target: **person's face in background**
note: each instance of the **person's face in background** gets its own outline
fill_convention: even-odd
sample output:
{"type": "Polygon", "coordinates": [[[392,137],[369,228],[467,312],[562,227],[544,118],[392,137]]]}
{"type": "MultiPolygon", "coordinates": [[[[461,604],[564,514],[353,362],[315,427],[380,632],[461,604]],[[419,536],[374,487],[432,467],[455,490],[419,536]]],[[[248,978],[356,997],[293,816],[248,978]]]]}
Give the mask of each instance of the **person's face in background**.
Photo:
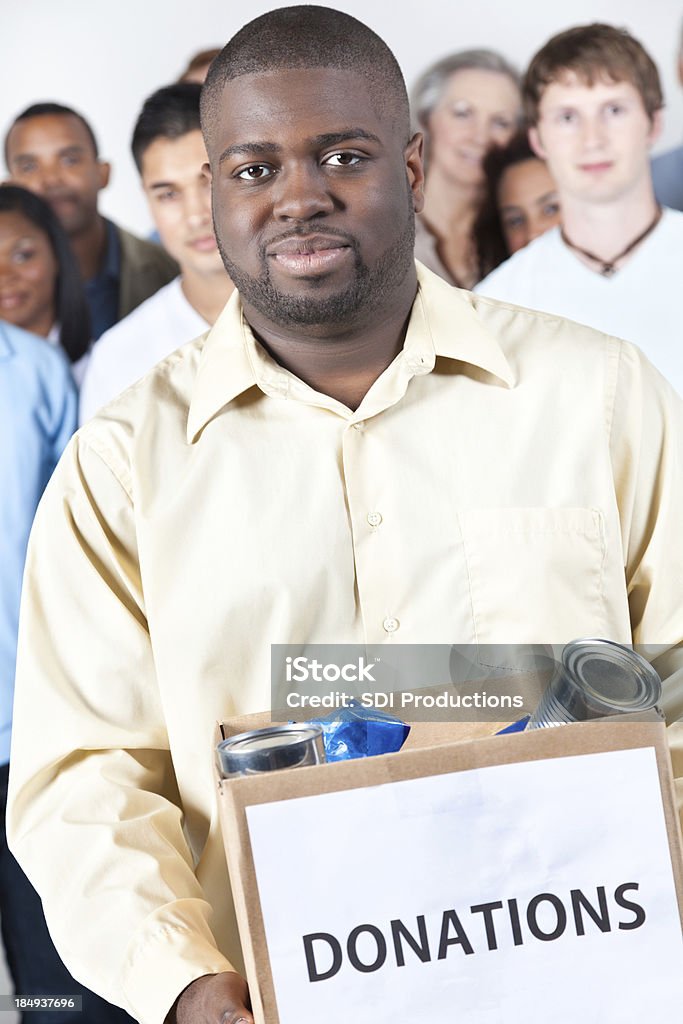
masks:
{"type": "Polygon", "coordinates": [[[142,181],[153,219],[164,247],[180,266],[183,273],[194,273],[202,276],[224,271],[212,226],[210,182],[202,169],[208,158],[201,131],[197,129],[175,139],[159,137],[148,146],[142,157],[142,181]]]}
{"type": "Polygon", "coordinates": [[[10,131],[7,142],[7,163],[12,181],[43,197],[52,208],[68,235],[77,235],[91,227],[97,218],[98,193],[109,183],[110,166],[96,157],[92,141],[80,119],[72,115],[48,114],[28,118],[16,123],[10,131]]]}
{"type": "Polygon", "coordinates": [[[560,206],[555,184],[545,163],[537,158],[531,158],[508,166],[502,173],[497,191],[497,199],[503,233],[508,251],[511,255],[560,222],[560,206]]]}
{"type": "Polygon", "coordinates": [[[14,325],[41,336],[47,336],[55,320],[55,303],[58,266],[47,234],[19,211],[0,211],[0,318],[14,325]]]}
{"type": "Polygon", "coordinates": [[[603,79],[589,85],[572,72],[567,72],[562,79],[549,83],[540,98],[538,124],[528,132],[533,150],[546,161],[562,197],[590,203],[609,203],[623,199],[650,180],[650,150],[661,130],[661,112],[657,111],[652,119],[648,116],[641,94],[630,82],[603,79]]]}
{"type": "Polygon", "coordinates": [[[478,69],[463,69],[452,74],[430,117],[428,127],[429,151],[429,169],[437,168],[444,177],[467,187],[482,185],[484,178],[482,164],[484,156],[492,146],[506,146],[519,124],[520,110],[520,93],[514,81],[506,74],[478,69]]]}

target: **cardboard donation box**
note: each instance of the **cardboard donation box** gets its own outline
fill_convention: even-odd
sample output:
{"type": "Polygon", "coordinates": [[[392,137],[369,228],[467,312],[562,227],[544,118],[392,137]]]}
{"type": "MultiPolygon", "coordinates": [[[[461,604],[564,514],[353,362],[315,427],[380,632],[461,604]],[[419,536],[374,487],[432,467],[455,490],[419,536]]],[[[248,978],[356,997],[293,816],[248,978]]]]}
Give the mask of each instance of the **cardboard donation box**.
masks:
{"type": "MultiPolygon", "coordinates": [[[[673,1021],[680,1019],[683,1002],[682,871],[681,842],[663,724],[598,722],[458,742],[464,726],[415,724],[405,748],[397,754],[219,781],[219,808],[256,1024],[486,1024],[673,1021]]],[[[222,725],[224,737],[268,723],[266,716],[253,716],[222,725]]]]}

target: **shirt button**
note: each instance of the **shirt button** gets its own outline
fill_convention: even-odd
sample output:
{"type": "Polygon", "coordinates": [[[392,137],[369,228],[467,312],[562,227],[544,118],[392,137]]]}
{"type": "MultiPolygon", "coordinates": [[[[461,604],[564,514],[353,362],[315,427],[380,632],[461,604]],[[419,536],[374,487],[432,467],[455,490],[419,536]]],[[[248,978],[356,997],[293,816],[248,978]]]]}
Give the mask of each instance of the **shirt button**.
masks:
{"type": "Polygon", "coordinates": [[[400,624],[398,619],[391,617],[386,617],[383,623],[384,630],[388,633],[393,633],[398,629],[400,624]]]}
{"type": "Polygon", "coordinates": [[[377,527],[381,524],[382,520],[382,516],[379,512],[374,512],[367,515],[367,520],[368,524],[372,527],[377,527]]]}
{"type": "Polygon", "coordinates": [[[364,428],[364,424],[361,420],[361,422],[356,422],[352,424],[353,429],[359,432],[362,432],[364,428]]]}

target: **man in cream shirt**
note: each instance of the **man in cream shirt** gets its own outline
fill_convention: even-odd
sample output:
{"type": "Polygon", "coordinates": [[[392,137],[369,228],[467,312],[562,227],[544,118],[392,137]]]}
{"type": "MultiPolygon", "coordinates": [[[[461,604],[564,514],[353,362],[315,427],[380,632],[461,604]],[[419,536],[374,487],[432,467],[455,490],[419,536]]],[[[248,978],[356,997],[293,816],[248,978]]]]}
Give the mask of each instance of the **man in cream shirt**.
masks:
{"type": "Polygon", "coordinates": [[[252,1021],[214,804],[211,741],[215,720],[268,708],[271,643],[558,643],[588,634],[661,646],[667,715],[682,714],[683,558],[680,541],[682,410],[676,395],[635,348],[590,329],[461,293],[413,262],[414,213],[422,206],[421,138],[410,136],[406,91],[396,60],[377,36],[350,16],[314,6],[273,11],[244,26],[214,62],[202,95],[202,118],[212,177],[215,228],[226,268],[238,289],[210,332],[175,353],[83,427],[57,469],[36,522],[29,556],[18,675],[9,834],[13,849],[42,895],[55,942],[73,972],[144,1024],[252,1021]],[[37,732],[35,709],[50,727],[37,732]]]}

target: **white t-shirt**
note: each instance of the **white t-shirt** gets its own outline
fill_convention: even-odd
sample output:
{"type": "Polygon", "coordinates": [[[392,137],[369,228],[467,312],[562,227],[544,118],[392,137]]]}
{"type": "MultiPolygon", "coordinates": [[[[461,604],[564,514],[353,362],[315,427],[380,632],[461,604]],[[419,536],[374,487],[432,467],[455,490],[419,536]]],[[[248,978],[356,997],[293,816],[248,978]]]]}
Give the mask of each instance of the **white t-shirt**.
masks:
{"type": "Polygon", "coordinates": [[[611,277],[606,277],[588,268],[562,240],[558,227],[550,230],[516,253],[477,285],[474,290],[484,295],[513,304],[561,316],[635,343],[683,397],[683,304],[681,268],[683,264],[683,213],[666,208],[660,223],[636,250],[626,264],[611,277]]]}
{"type": "Polygon", "coordinates": [[[145,301],[126,317],[103,334],[93,347],[80,394],[79,423],[83,423],[94,415],[102,407],[143,376],[158,362],[176,349],[205,332],[209,325],[190,304],[183,293],[179,276],[145,301]]]}

